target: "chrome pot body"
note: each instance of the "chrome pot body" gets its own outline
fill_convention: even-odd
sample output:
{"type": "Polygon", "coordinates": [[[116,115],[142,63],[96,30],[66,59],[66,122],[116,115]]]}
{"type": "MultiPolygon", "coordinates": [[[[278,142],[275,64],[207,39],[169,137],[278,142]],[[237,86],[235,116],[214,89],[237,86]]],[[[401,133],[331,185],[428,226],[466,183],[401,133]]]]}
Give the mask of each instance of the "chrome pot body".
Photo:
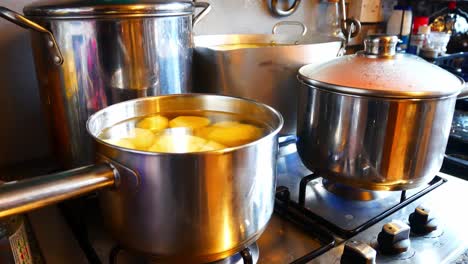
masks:
{"type": "Polygon", "coordinates": [[[353,55],[347,55],[318,66],[303,66],[299,71],[298,77],[300,84],[298,100],[298,152],[305,165],[331,181],[357,188],[372,190],[403,190],[417,187],[430,181],[441,168],[448,139],[456,100],[464,86],[463,80],[444,70],[415,56],[396,53],[397,36],[387,35],[368,35],[364,42],[364,50],[353,55]]]}
{"type": "Polygon", "coordinates": [[[68,168],[92,163],[93,159],[92,140],[84,128],[89,116],[99,110],[115,103],[140,97],[168,94],[191,92],[192,37],[192,27],[194,8],[191,3],[181,14],[160,14],[157,9],[153,13],[139,13],[137,9],[112,15],[113,10],[119,10],[118,6],[109,8],[109,11],[98,10],[94,12],[99,14],[81,14],[81,9],[73,13],[73,8],[47,8],[57,13],[46,12],[34,6],[24,8],[26,18],[0,6],[0,15],[24,27],[31,29],[31,40],[41,101],[48,123],[55,155],[63,167],[68,168]],[[69,16],[58,12],[72,12],[69,16]]]}
{"type": "Polygon", "coordinates": [[[281,115],[268,106],[243,99],[212,95],[188,94],[144,98],[116,104],[106,108],[91,116],[88,122],[88,130],[95,141],[98,164],[80,169],[0,186],[0,217],[22,212],[97,189],[108,187],[100,195],[103,219],[116,240],[125,248],[149,255],[162,262],[193,263],[204,263],[222,259],[247,246],[258,238],[265,228],[273,211],[274,203],[278,144],[277,135],[283,123],[281,115]],[[216,151],[192,153],[155,153],[126,149],[107,144],[96,137],[103,129],[129,118],[167,111],[184,111],[188,110],[211,110],[243,115],[264,123],[272,129],[269,134],[258,140],[245,145],[216,151]]]}
{"type": "Polygon", "coordinates": [[[358,188],[374,190],[400,190],[413,188],[430,181],[441,168],[448,139],[457,95],[442,98],[430,99],[397,99],[352,95],[328,91],[301,82],[298,99],[298,136],[297,147],[301,158],[308,168],[314,170],[324,177],[334,181],[358,188]]]}
{"type": "MultiPolygon", "coordinates": [[[[339,53],[343,42],[337,38],[327,38],[316,36],[311,38],[289,34],[265,34],[261,35],[234,34],[230,35],[208,35],[195,37],[194,62],[194,85],[196,92],[212,93],[249,98],[270,105],[276,109],[283,115],[285,122],[281,135],[294,135],[296,131],[296,99],[298,95],[296,87],[296,81],[297,70],[305,64],[319,64],[335,58],[339,53]],[[226,45],[235,47],[233,48],[218,48],[226,45]]],[[[281,23],[291,23],[289,20],[281,23]]],[[[276,24],[275,29],[282,24],[276,24]]]]}

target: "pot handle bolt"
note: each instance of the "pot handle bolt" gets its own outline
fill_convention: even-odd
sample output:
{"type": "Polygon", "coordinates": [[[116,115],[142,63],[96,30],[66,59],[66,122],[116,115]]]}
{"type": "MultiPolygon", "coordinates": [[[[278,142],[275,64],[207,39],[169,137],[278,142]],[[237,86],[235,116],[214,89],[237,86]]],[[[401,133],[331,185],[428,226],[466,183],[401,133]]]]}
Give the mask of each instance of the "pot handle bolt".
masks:
{"type": "Polygon", "coordinates": [[[0,6],[0,16],[11,22],[20,26],[27,29],[31,29],[41,33],[46,34],[47,42],[49,48],[53,59],[55,64],[60,65],[63,63],[63,57],[59,48],[53,35],[50,31],[38,24],[28,19],[22,15],[7,8],[0,6]]]}
{"type": "Polygon", "coordinates": [[[340,264],[376,264],[376,254],[377,254],[376,250],[369,245],[365,243],[358,241],[352,240],[345,243],[344,248],[343,254],[340,261],[340,264]]]}
{"type": "Polygon", "coordinates": [[[406,224],[399,220],[395,220],[391,222],[384,225],[381,232],[378,235],[377,241],[378,243],[378,249],[380,253],[387,255],[397,254],[405,252],[409,249],[410,245],[409,234],[410,236],[410,227],[406,224]]]}
{"type": "Polygon", "coordinates": [[[411,230],[414,234],[423,235],[431,232],[436,230],[438,226],[438,224],[436,218],[430,216],[430,209],[422,205],[421,205],[416,208],[414,212],[410,214],[409,219],[411,230]]]}

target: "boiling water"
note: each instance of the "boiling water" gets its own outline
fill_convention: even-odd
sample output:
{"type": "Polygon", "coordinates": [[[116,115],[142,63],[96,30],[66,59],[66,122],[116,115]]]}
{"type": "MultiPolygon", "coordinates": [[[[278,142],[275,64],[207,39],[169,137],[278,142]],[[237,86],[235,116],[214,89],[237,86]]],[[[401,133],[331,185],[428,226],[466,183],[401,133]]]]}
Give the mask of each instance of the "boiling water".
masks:
{"type": "Polygon", "coordinates": [[[100,133],[98,137],[108,143],[120,147],[144,151],[155,152],[179,153],[209,151],[218,150],[230,147],[234,147],[246,144],[256,140],[264,136],[270,132],[271,128],[264,124],[254,121],[250,118],[224,112],[206,111],[186,111],[182,112],[167,112],[134,118],[123,121],[105,129],[100,133]]]}

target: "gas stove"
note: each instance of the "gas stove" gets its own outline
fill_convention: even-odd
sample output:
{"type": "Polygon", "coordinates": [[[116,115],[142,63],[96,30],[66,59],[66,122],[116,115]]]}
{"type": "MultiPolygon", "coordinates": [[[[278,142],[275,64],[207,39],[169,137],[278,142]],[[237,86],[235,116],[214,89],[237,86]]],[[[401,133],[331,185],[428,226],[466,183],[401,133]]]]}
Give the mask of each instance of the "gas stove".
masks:
{"type": "MultiPolygon", "coordinates": [[[[257,242],[237,254],[215,263],[373,263],[449,263],[464,252],[468,247],[468,214],[464,203],[468,202],[468,182],[443,173],[434,176],[433,180],[424,186],[407,191],[379,192],[359,191],[327,181],[305,168],[297,154],[295,144],[291,143],[281,147],[278,163],[278,175],[275,211],[265,231],[257,242]]],[[[76,240],[80,246],[72,253],[68,253],[67,263],[74,259],[86,259],[91,263],[154,263],[150,259],[124,250],[107,234],[99,216],[99,210],[95,207],[96,201],[90,197],[82,204],[69,210],[63,210],[67,219],[73,219],[78,215],[82,216],[79,221],[72,224],[65,233],[63,225],[60,232],[67,234],[68,242],[76,240]]],[[[54,229],[49,227],[48,232],[37,230],[36,235],[45,259],[47,263],[60,263],[57,245],[52,248],[47,247],[53,237],[54,229]]],[[[38,213],[29,215],[34,229],[44,228],[45,219],[51,216],[38,213]]]]}

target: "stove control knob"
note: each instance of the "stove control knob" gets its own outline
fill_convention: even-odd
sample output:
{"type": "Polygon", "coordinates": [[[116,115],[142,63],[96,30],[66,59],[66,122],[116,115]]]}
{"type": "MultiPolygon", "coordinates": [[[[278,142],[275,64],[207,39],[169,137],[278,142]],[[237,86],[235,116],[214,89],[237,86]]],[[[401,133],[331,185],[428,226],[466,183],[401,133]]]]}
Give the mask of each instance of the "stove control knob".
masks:
{"type": "Polygon", "coordinates": [[[406,224],[398,220],[394,220],[388,223],[383,226],[382,231],[378,235],[377,239],[379,252],[383,254],[395,254],[402,253],[408,250],[410,246],[410,242],[409,238],[410,232],[410,227],[406,224]]]}
{"type": "Polygon", "coordinates": [[[376,252],[374,248],[367,244],[362,242],[352,240],[345,243],[344,248],[343,254],[340,263],[343,264],[376,264],[376,252]]]}
{"type": "Polygon", "coordinates": [[[429,233],[437,229],[437,225],[438,225],[436,218],[430,216],[430,209],[422,205],[421,205],[416,208],[414,212],[410,214],[409,219],[411,230],[414,234],[418,234],[421,235],[429,233]]]}

